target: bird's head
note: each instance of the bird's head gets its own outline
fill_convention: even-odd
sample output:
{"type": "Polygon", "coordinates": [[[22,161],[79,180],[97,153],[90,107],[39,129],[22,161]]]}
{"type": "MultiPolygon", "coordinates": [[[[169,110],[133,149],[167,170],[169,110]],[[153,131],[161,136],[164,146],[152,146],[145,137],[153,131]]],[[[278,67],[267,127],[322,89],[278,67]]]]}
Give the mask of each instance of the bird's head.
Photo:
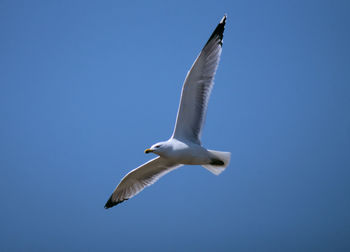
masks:
{"type": "Polygon", "coordinates": [[[167,146],[165,142],[160,142],[158,143],[157,143],[153,145],[149,148],[144,151],[146,154],[150,153],[154,153],[159,155],[160,154],[165,150],[167,146]]]}

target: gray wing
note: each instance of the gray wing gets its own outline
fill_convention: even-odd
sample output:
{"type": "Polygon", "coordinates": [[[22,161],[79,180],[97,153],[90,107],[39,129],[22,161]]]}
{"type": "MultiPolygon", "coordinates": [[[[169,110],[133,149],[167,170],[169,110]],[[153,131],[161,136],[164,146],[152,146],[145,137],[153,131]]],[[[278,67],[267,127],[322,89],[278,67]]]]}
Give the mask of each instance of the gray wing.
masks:
{"type": "Polygon", "coordinates": [[[121,181],[114,191],[105,205],[106,209],[110,208],[128,199],[133,197],[143,190],[144,188],[153,184],[160,178],[171,171],[181,166],[182,165],[177,164],[173,164],[161,157],[156,157],[158,158],[153,159],[133,170],[128,173],[121,181]]]}
{"type": "Polygon", "coordinates": [[[183,85],[180,103],[177,116],[174,132],[172,137],[179,139],[188,140],[198,144],[200,143],[201,132],[205,119],[209,97],[214,83],[214,77],[219,61],[222,49],[222,42],[226,16],[224,16],[212,34],[208,41],[195,61],[187,75],[183,85]]]}

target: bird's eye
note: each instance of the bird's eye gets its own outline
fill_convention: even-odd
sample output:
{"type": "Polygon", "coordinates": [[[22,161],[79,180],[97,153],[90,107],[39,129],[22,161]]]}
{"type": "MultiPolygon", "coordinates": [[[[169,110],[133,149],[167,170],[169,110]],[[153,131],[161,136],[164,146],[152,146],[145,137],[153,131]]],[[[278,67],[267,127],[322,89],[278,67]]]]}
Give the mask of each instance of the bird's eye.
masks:
{"type": "Polygon", "coordinates": [[[160,146],[161,145],[157,145],[156,147],[155,145],[155,148],[159,148],[160,146]]]}

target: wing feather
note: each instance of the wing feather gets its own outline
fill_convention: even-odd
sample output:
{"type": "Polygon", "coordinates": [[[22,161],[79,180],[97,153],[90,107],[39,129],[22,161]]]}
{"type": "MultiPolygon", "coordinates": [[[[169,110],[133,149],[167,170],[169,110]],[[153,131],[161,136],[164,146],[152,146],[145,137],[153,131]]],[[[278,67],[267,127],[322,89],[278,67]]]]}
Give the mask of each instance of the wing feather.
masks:
{"type": "Polygon", "coordinates": [[[224,16],[212,34],[208,41],[195,61],[187,75],[183,85],[181,97],[174,131],[172,137],[183,140],[188,140],[198,144],[200,144],[201,132],[204,124],[208,102],[214,82],[214,78],[218,65],[222,49],[222,42],[226,16],[224,16]]]}
{"type": "Polygon", "coordinates": [[[105,205],[106,209],[114,206],[128,199],[133,197],[143,190],[144,188],[153,184],[160,178],[171,171],[181,166],[181,165],[171,163],[163,158],[159,157],[153,159],[133,170],[128,173],[121,181],[114,191],[105,205]]]}

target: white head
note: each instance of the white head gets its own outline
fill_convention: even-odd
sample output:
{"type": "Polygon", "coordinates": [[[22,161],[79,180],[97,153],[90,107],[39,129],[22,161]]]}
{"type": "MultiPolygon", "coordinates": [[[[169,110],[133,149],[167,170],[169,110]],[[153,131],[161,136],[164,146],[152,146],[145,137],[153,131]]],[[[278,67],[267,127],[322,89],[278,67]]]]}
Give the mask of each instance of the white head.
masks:
{"type": "Polygon", "coordinates": [[[158,155],[161,155],[168,147],[168,146],[167,142],[160,142],[158,143],[157,143],[153,145],[149,148],[144,151],[146,154],[149,153],[154,153],[158,155]]]}

